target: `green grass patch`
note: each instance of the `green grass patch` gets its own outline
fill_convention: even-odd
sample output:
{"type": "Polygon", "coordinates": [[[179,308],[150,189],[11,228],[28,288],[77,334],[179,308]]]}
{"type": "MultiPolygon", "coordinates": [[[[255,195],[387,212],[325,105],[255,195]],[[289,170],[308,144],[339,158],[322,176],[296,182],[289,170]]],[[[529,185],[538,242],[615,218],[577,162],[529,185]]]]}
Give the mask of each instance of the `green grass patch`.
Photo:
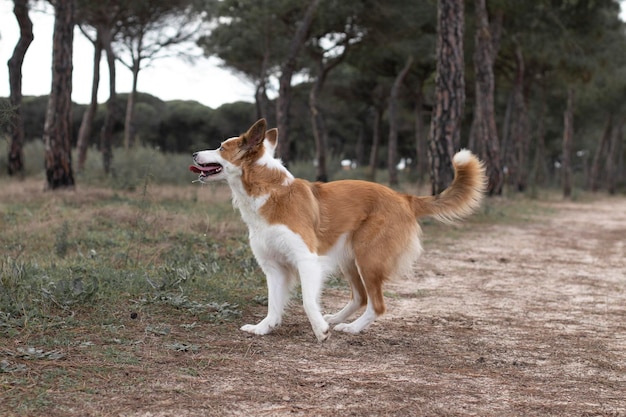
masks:
{"type": "Polygon", "coordinates": [[[3,256],[0,260],[0,332],[9,335],[29,326],[45,326],[64,317],[72,316],[76,309],[87,309],[87,316],[99,316],[98,309],[112,310],[131,301],[147,306],[168,306],[180,311],[198,315],[205,320],[229,320],[236,316],[263,289],[264,279],[248,246],[247,235],[225,192],[217,202],[214,191],[207,189],[199,190],[207,194],[186,199],[169,196],[155,186],[148,184],[138,191],[93,190],[69,192],[64,194],[42,193],[33,200],[0,205],[0,217],[4,232],[0,237],[3,256]]]}

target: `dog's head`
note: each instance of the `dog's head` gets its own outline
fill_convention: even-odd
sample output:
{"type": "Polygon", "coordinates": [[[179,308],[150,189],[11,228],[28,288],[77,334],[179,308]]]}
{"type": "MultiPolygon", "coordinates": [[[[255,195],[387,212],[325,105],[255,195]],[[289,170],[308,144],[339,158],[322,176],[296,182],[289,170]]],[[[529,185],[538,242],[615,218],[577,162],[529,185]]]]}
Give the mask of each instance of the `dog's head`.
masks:
{"type": "Polygon", "coordinates": [[[193,165],[189,166],[189,171],[199,174],[198,181],[203,182],[225,180],[235,177],[241,177],[243,172],[250,169],[255,165],[267,165],[274,162],[274,152],[276,148],[278,131],[274,128],[267,130],[265,119],[260,119],[244,133],[237,137],[233,137],[224,141],[218,149],[201,151],[193,154],[193,165]]]}

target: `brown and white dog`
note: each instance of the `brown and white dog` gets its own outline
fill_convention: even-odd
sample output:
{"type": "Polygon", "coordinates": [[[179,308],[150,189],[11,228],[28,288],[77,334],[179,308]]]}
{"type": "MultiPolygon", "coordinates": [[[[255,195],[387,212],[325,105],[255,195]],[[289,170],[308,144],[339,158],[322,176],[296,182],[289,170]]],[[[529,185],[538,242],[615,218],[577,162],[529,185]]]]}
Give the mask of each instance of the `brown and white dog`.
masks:
{"type": "Polygon", "coordinates": [[[304,308],[317,339],[323,342],[329,335],[329,324],[336,324],[333,330],[359,334],[385,311],[382,286],[385,281],[408,272],[421,252],[420,237],[421,231],[416,219],[423,216],[430,216],[446,222],[470,215],[480,205],[485,186],[485,173],[481,163],[470,151],[462,150],[453,157],[455,176],[451,186],[438,195],[420,197],[399,193],[379,184],[354,180],[314,183],[295,178],[274,155],[278,133],[277,129],[266,130],[266,122],[262,118],[241,135],[224,141],[218,149],[194,153],[190,171],[198,173],[200,182],[226,180],[232,190],[233,203],[248,226],[251,248],[266,277],[268,290],[268,314],[256,325],[244,325],[241,330],[260,335],[266,334],[279,325],[291,292],[299,277],[304,308]],[[323,316],[320,310],[319,299],[325,279],[336,271],[341,271],[350,284],[352,295],[346,306],[337,313],[323,316]],[[346,322],[360,307],[365,307],[364,313],[352,322],[346,322]]]}

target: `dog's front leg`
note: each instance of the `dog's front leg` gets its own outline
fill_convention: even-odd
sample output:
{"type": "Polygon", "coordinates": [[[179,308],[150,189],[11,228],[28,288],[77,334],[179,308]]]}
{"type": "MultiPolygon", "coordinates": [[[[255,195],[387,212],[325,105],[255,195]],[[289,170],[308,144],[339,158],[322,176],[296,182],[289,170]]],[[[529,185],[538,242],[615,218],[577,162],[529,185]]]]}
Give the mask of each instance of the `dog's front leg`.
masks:
{"type": "Polygon", "coordinates": [[[316,259],[310,259],[298,262],[298,270],[300,277],[303,302],[303,306],[315,334],[317,338],[320,342],[326,340],[329,336],[329,325],[323,318],[319,304],[319,298],[322,291],[324,277],[320,262],[316,259]]]}
{"type": "Polygon", "coordinates": [[[280,325],[284,309],[288,301],[293,284],[293,280],[288,270],[281,265],[273,261],[258,260],[265,275],[268,289],[268,311],[267,315],[262,321],[255,325],[247,324],[241,327],[241,330],[258,335],[263,335],[267,334],[274,328],[280,325]]]}

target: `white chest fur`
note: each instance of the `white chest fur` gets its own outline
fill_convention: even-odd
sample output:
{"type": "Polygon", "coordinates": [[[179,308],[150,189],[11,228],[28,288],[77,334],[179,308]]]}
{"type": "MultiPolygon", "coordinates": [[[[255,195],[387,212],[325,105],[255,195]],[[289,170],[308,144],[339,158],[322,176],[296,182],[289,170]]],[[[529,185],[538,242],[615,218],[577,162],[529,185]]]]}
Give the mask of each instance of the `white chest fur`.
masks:
{"type": "Polygon", "coordinates": [[[275,262],[294,269],[300,263],[310,261],[317,263],[325,276],[337,271],[344,263],[353,259],[353,252],[348,243],[348,236],[343,234],[326,254],[318,254],[310,250],[301,236],[290,229],[285,225],[280,223],[274,224],[269,224],[260,213],[260,210],[268,199],[267,195],[253,198],[247,195],[242,188],[233,188],[233,204],[240,211],[242,218],[248,227],[251,247],[256,258],[261,264],[266,261],[275,262]]]}

